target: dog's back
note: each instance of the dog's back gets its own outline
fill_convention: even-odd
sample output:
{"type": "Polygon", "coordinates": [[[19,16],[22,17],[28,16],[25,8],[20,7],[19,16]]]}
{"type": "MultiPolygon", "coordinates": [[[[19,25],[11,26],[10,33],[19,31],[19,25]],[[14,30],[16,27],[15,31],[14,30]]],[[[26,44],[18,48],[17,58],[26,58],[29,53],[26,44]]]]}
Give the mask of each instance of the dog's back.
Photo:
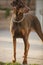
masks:
{"type": "Polygon", "coordinates": [[[36,16],[29,14],[27,17],[28,20],[27,21],[29,27],[27,28],[31,27],[30,28],[32,32],[32,29],[38,34],[42,41],[43,41],[43,35],[40,22],[36,16]]]}

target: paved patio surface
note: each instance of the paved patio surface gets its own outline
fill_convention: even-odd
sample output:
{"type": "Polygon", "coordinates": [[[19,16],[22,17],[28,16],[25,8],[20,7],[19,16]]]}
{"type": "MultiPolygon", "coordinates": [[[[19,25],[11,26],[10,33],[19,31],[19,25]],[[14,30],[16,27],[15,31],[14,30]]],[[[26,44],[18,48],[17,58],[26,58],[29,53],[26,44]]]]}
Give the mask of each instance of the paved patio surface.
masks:
{"type": "MultiPolygon", "coordinates": [[[[30,48],[28,54],[28,64],[32,63],[36,63],[40,65],[43,65],[43,43],[36,33],[32,32],[30,34],[29,40],[28,38],[30,44],[30,48]]],[[[0,61],[7,62],[11,62],[13,58],[13,49],[12,38],[9,30],[0,30],[0,61]]],[[[18,62],[22,63],[23,59],[24,45],[24,43],[22,39],[17,39],[17,51],[16,49],[17,57],[17,62],[20,61],[18,62]]]]}

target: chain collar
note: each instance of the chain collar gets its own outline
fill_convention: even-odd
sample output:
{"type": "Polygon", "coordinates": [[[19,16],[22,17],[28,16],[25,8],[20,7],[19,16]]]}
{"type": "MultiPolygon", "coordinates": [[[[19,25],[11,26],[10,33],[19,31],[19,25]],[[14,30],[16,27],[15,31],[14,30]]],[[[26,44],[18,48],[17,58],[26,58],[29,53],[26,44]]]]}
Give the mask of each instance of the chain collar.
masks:
{"type": "Polygon", "coordinates": [[[22,22],[24,20],[25,16],[23,13],[23,18],[21,20],[17,21],[14,19],[11,21],[18,23],[22,22]]]}

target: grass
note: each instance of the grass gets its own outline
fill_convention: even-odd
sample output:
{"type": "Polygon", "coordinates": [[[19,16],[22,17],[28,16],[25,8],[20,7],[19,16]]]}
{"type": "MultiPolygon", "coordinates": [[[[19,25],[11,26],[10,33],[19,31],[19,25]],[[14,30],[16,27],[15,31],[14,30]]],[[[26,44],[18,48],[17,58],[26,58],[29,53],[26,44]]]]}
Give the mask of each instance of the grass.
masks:
{"type": "Polygon", "coordinates": [[[15,62],[17,63],[8,63],[0,62],[0,65],[20,65],[22,64],[15,62]]]}
{"type": "MultiPolygon", "coordinates": [[[[14,63],[8,63],[0,62],[0,65],[24,65],[19,63],[18,62],[14,63]]],[[[39,65],[37,64],[28,64],[31,65],[39,65]]]]}

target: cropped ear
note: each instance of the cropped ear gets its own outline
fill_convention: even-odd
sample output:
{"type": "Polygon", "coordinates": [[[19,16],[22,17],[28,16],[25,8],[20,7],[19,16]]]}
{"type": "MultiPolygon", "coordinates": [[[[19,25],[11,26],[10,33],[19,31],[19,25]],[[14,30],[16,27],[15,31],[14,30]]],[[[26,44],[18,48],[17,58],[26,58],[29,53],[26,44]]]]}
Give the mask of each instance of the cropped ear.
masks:
{"type": "Polygon", "coordinates": [[[25,6],[23,12],[26,13],[31,10],[28,6],[25,6]]]}

